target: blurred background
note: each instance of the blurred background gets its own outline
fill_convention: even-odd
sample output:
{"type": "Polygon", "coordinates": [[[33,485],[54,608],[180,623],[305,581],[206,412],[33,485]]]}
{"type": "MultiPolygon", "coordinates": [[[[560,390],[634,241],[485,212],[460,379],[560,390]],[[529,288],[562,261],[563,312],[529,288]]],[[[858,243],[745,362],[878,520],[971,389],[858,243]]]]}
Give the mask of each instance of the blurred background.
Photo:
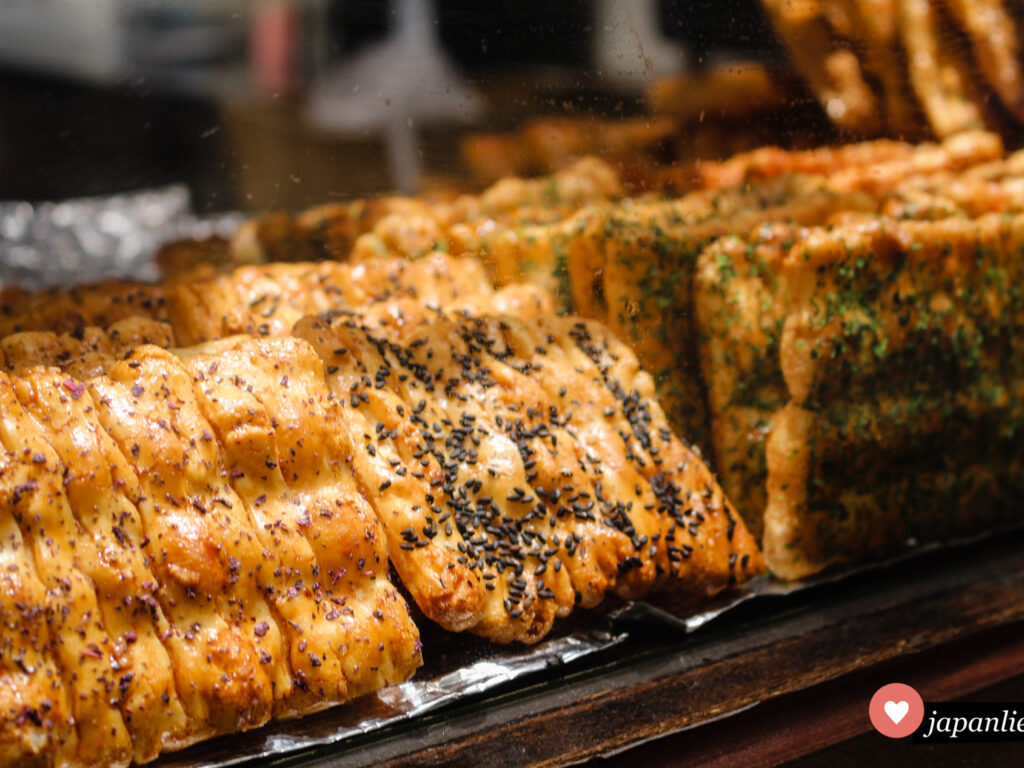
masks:
{"type": "Polygon", "coordinates": [[[40,201],[184,184],[195,213],[292,208],[390,191],[451,193],[481,188],[504,176],[548,174],[581,155],[596,154],[615,166],[631,190],[685,190],[687,165],[769,144],[789,147],[883,137],[917,141],[982,128],[1000,132],[1010,147],[1021,145],[1024,109],[1024,0],[999,0],[982,7],[966,0],[500,0],[4,0],[0,5],[0,200],[40,201]]]}
{"type": "MultiPolygon", "coordinates": [[[[666,161],[690,152],[725,154],[745,141],[700,144],[716,117],[703,111],[676,119],[669,128],[647,115],[651,85],[663,76],[755,61],[773,69],[785,59],[756,0],[725,1],[501,0],[80,0],[7,0],[0,5],[0,199],[32,201],[114,193],[183,182],[196,212],[290,208],[395,189],[414,191],[439,186],[481,186],[504,172],[541,172],[556,160],[542,156],[588,149],[579,126],[611,119],[639,134],[620,141],[646,143],[666,161]],[[575,120],[549,125],[541,150],[487,142],[533,117],[575,120]]],[[[757,145],[785,133],[784,121],[735,129],[757,145]]],[[[794,85],[785,99],[820,114],[814,101],[794,85]]],[[[816,114],[804,114],[802,126],[821,124],[816,114]]]]}

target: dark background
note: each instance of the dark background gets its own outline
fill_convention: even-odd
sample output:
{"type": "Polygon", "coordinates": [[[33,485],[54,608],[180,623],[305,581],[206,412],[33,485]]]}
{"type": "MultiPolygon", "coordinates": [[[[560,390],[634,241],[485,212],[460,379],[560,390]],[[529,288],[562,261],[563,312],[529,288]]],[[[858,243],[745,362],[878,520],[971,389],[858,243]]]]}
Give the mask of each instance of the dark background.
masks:
{"type": "MultiPolygon", "coordinates": [[[[365,181],[381,158],[380,152],[305,133],[293,117],[303,93],[269,103],[235,93],[230,104],[220,97],[162,85],[159,77],[124,77],[124,82],[93,84],[67,73],[52,76],[7,62],[0,65],[0,200],[46,200],[116,192],[184,181],[191,189],[196,210],[209,211],[307,203],[293,191],[276,194],[272,184],[253,177],[295,168],[295,176],[308,180],[320,166],[353,167],[349,182],[310,184],[310,200],[337,186],[339,195],[381,191],[388,181],[365,181]]],[[[489,111],[483,127],[513,126],[524,112],[590,114],[638,112],[643,100],[612,92],[589,68],[593,7],[589,0],[501,0],[439,0],[434,4],[441,41],[470,81],[495,95],[499,106],[489,111]],[[501,109],[501,94],[508,90],[536,95],[536,102],[510,110],[501,109]],[[547,86],[534,73],[545,69],[560,71],[562,85],[547,86]]],[[[737,57],[771,60],[780,55],[755,0],[676,2],[660,0],[658,10],[663,34],[689,45],[693,64],[699,67],[723,50],[737,57]]],[[[329,59],[339,59],[381,39],[390,29],[392,18],[387,1],[329,3],[321,20],[329,59]]],[[[435,171],[456,172],[458,163],[451,133],[441,131],[439,139],[424,138],[435,171]]],[[[137,25],[146,34],[163,22],[159,15],[152,14],[137,25]]]]}

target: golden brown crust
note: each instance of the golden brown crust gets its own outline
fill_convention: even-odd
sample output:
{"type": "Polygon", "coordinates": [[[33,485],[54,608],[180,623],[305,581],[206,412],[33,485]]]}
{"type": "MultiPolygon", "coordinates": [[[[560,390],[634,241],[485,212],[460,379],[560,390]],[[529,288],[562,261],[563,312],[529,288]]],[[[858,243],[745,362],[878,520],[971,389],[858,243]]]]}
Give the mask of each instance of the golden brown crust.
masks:
{"type": "Polygon", "coordinates": [[[534,170],[517,134],[478,133],[470,133],[464,137],[460,143],[460,156],[462,163],[474,178],[483,183],[488,184],[505,177],[530,173],[534,170]]]}
{"type": "Polygon", "coordinates": [[[108,684],[119,678],[110,637],[104,624],[94,583],[94,567],[102,568],[97,552],[82,531],[68,503],[63,484],[63,465],[16,397],[12,381],[5,375],[0,378],[0,441],[19,466],[12,468],[13,473],[26,479],[14,488],[11,499],[12,511],[35,562],[36,571],[47,592],[43,603],[35,607],[45,611],[54,641],[54,656],[70,694],[69,699],[78,732],[77,761],[85,765],[128,765],[132,756],[131,742],[121,711],[110,703],[108,684]]]}
{"type": "Polygon", "coordinates": [[[970,131],[937,143],[912,144],[884,139],[874,141],[805,150],[786,150],[776,147],[766,147],[740,154],[720,163],[702,163],[700,170],[703,185],[709,188],[733,187],[786,174],[807,174],[828,176],[830,186],[837,191],[863,190],[878,193],[883,192],[893,184],[912,175],[945,171],[958,171],[1002,158],[1003,144],[998,134],[981,131],[970,131]]]}
{"type": "Polygon", "coordinates": [[[804,230],[787,224],[765,224],[746,238],[734,236],[720,238],[700,254],[695,279],[695,305],[700,345],[700,360],[708,397],[710,416],[710,435],[716,466],[726,491],[759,541],[762,534],[766,492],[765,442],[772,430],[774,414],[785,402],[787,394],[778,359],[780,341],[787,303],[781,292],[780,267],[787,251],[804,230]]]}
{"type": "MultiPolygon", "coordinates": [[[[3,632],[4,644],[44,670],[55,665],[61,675],[41,690],[32,670],[4,674],[17,698],[0,702],[14,713],[18,736],[0,734],[0,752],[49,763],[63,754],[70,764],[113,765],[146,760],[206,738],[321,709],[408,677],[420,662],[418,635],[405,604],[387,579],[387,553],[380,527],[346,464],[351,451],[337,422],[337,404],[327,390],[322,365],[310,348],[298,340],[260,341],[244,338],[172,354],[152,346],[141,346],[122,361],[105,355],[98,374],[84,383],[54,368],[22,365],[14,377],[0,376],[0,439],[5,449],[6,502],[25,530],[5,543],[12,566],[4,575],[13,596],[37,594],[38,614],[22,614],[21,623],[29,627],[35,615],[46,616],[61,639],[52,643],[42,631],[29,647],[3,632]],[[31,727],[53,722],[41,740],[31,727]]],[[[6,628],[18,624],[0,601],[6,628]]]]}
{"type": "Polygon", "coordinates": [[[274,587],[274,603],[291,637],[291,670],[304,694],[291,714],[309,712],[407,678],[419,663],[418,638],[404,602],[387,579],[387,548],[374,513],[358,489],[349,461],[353,451],[327,386],[322,363],[308,345],[294,338],[268,341],[235,337],[206,348],[178,351],[194,381],[199,402],[224,447],[228,477],[244,502],[264,547],[273,552],[290,574],[283,582],[266,577],[274,587]]]}
{"type": "Polygon", "coordinates": [[[370,259],[353,264],[333,262],[264,265],[239,268],[230,274],[175,281],[167,287],[168,315],[178,343],[189,345],[240,333],[272,338],[287,336],[295,322],[305,315],[356,309],[391,298],[409,297],[427,305],[479,309],[489,307],[495,295],[479,261],[468,257],[454,257],[436,253],[416,261],[394,258],[370,259]]]}
{"type": "Polygon", "coordinates": [[[219,269],[226,269],[234,266],[234,258],[229,247],[229,241],[219,236],[215,235],[200,239],[181,239],[162,244],[153,257],[163,279],[172,279],[198,270],[219,269]]]}
{"type": "Polygon", "coordinates": [[[444,475],[436,456],[421,448],[415,403],[408,405],[402,391],[372,385],[371,373],[388,369],[384,355],[368,334],[345,322],[326,323],[308,317],[295,326],[295,334],[311,344],[325,363],[330,385],[337,396],[348,402],[342,416],[354,445],[353,464],[361,488],[372,502],[389,541],[390,557],[406,588],[427,615],[447,628],[460,632],[480,622],[486,601],[484,582],[467,567],[468,560],[446,544],[461,542],[461,536],[447,532],[446,519],[438,522],[441,512],[434,513],[433,538],[420,537],[429,510],[438,503],[444,475]],[[427,542],[410,550],[403,531],[417,531],[417,540],[427,542]]]}
{"type": "Polygon", "coordinates": [[[175,674],[179,680],[179,691],[190,714],[213,733],[226,733],[262,725],[271,717],[275,688],[283,683],[289,690],[287,665],[281,649],[282,631],[260,592],[255,573],[241,565],[260,562],[261,553],[241,503],[223,477],[213,432],[199,411],[189,377],[169,353],[154,347],[141,347],[127,360],[114,363],[104,375],[87,382],[101,425],[113,439],[138,479],[136,504],[143,522],[159,587],[156,596],[173,627],[165,642],[176,652],[175,674]],[[267,632],[260,638],[255,629],[266,622],[267,632]]]}
{"type": "Polygon", "coordinates": [[[974,218],[989,213],[1018,213],[1024,211],[1024,177],[993,181],[963,176],[943,179],[920,179],[916,183],[903,185],[885,201],[882,213],[893,218],[924,220],[954,217],[974,218]]]}
{"type": "MultiPolygon", "coordinates": [[[[675,437],[654,395],[654,381],[638,364],[636,356],[601,324],[563,317],[533,331],[566,354],[565,364],[554,369],[561,378],[558,393],[561,402],[570,402],[584,425],[603,424],[601,441],[590,446],[607,470],[596,474],[608,478],[607,468],[618,462],[617,472],[631,464],[647,480],[658,504],[635,504],[628,514],[636,530],[643,525],[654,527],[648,539],[672,544],[646,551],[656,568],[655,589],[672,594],[677,602],[694,601],[759,572],[762,564],[755,543],[698,454],[675,437]],[[619,448],[608,427],[613,428],[622,442],[619,448]]],[[[535,342],[532,357],[533,365],[545,366],[535,342]]],[[[521,347],[521,354],[528,354],[529,347],[521,347]]],[[[622,497],[629,497],[629,482],[622,497]]]]}
{"type": "Polygon", "coordinates": [[[853,37],[867,73],[874,77],[881,89],[887,129],[890,135],[905,140],[925,137],[929,132],[909,84],[907,66],[899,40],[896,0],[851,0],[849,4],[853,37]]]}
{"type": "Polygon", "coordinates": [[[462,144],[462,155],[464,163],[475,177],[486,182],[492,182],[504,176],[525,176],[556,173],[566,167],[567,163],[591,155],[597,155],[627,178],[637,174],[641,176],[648,174],[650,165],[657,164],[678,137],[679,127],[675,119],[665,114],[613,120],[603,120],[592,117],[574,118],[538,118],[528,121],[518,131],[507,134],[471,134],[462,144]]]}
{"type": "Polygon", "coordinates": [[[112,359],[120,357],[138,346],[149,344],[167,348],[173,345],[173,332],[168,324],[142,317],[132,317],[117,322],[106,328],[87,326],[77,332],[60,334],[42,330],[17,333],[0,339],[0,352],[3,358],[5,370],[11,372],[32,366],[59,366],[81,379],[85,379],[103,371],[112,359]]]}
{"type": "Polygon", "coordinates": [[[827,20],[825,3],[821,0],[764,0],[763,5],[773,26],[785,45],[796,68],[809,84],[816,97],[834,123],[841,128],[865,136],[875,136],[881,132],[880,111],[875,97],[863,77],[858,59],[852,51],[843,47],[830,28],[827,20]]]}
{"type": "Polygon", "coordinates": [[[783,272],[791,302],[779,354],[791,401],[776,419],[768,447],[769,502],[765,517],[764,553],[773,572],[792,579],[900,542],[907,537],[936,538],[998,523],[1015,509],[1021,474],[1015,437],[1020,416],[1021,319],[1019,250],[1024,234],[1021,217],[993,214],[976,220],[948,219],[929,223],[868,219],[832,230],[815,230],[788,253],[783,272]]]}
{"type": "MultiPolygon", "coordinates": [[[[779,360],[782,326],[790,309],[780,272],[788,250],[808,233],[787,223],[760,226],[747,237],[722,237],[703,251],[699,260],[695,286],[695,306],[701,341],[701,360],[711,413],[711,442],[724,485],[753,530],[760,532],[767,475],[765,443],[788,396],[779,360]]],[[[1008,166],[1009,159],[973,165],[1002,146],[994,135],[967,133],[937,145],[917,147],[910,155],[883,163],[866,172],[853,166],[833,174],[830,184],[866,188],[883,211],[914,219],[966,218],[986,210],[1015,211],[1024,201],[1020,180],[1008,166]],[[894,189],[890,179],[900,180],[894,189]]],[[[867,209],[840,211],[826,220],[842,233],[878,221],[867,209]]]]}
{"type": "Polygon", "coordinates": [[[618,174],[606,163],[594,157],[582,157],[571,162],[564,154],[546,178],[503,177],[479,195],[463,195],[450,199],[388,197],[317,206],[294,216],[282,213],[265,214],[244,224],[232,241],[231,248],[235,265],[287,262],[345,261],[376,256],[402,256],[416,259],[435,250],[451,227],[460,223],[477,227],[493,223],[524,225],[561,220],[583,203],[620,197],[625,193],[618,174]]]}
{"type": "MultiPolygon", "coordinates": [[[[490,304],[489,310],[500,315],[509,315],[526,319],[552,314],[556,311],[552,297],[552,293],[530,283],[508,285],[496,291],[490,304]]],[[[468,310],[473,307],[463,307],[468,310]]]]}
{"type": "Polygon", "coordinates": [[[782,175],[756,184],[720,190],[703,190],[674,201],[618,206],[591,214],[572,233],[565,249],[576,308],[580,314],[600,319],[633,347],[643,367],[655,377],[659,394],[672,423],[698,444],[706,444],[707,425],[696,345],[697,339],[692,306],[692,279],[700,250],[715,238],[728,233],[746,233],[760,221],[822,222],[840,210],[873,210],[876,204],[870,195],[833,189],[826,179],[813,176],[782,175]]]}
{"type": "Polygon", "coordinates": [[[898,184],[913,177],[940,174],[968,173],[972,168],[999,161],[1004,155],[1003,141],[998,134],[986,131],[963,131],[940,142],[916,144],[912,152],[905,156],[863,166],[853,163],[832,173],[828,182],[837,190],[867,192],[877,198],[886,195],[898,184]]]}
{"type": "Polygon", "coordinates": [[[961,131],[983,129],[986,123],[984,114],[972,92],[971,76],[965,63],[952,45],[943,44],[937,16],[937,6],[925,0],[899,0],[899,24],[902,42],[905,49],[910,81],[934,134],[942,139],[961,131]]]}
{"type": "Polygon", "coordinates": [[[531,320],[441,315],[411,303],[380,304],[368,317],[300,321],[294,332],[310,341],[324,359],[335,391],[351,404],[345,415],[353,436],[363,436],[354,464],[391,539],[394,566],[425,613],[450,628],[464,628],[498,641],[536,641],[574,604],[595,605],[609,588],[627,597],[642,596],[656,586],[695,599],[759,572],[759,555],[740,521],[722,507],[723,497],[702,462],[674,439],[652,397],[650,379],[638,373],[635,358],[598,328],[548,317],[531,320]],[[625,440],[621,429],[630,425],[626,413],[653,420],[655,448],[646,434],[625,440]],[[586,387],[600,396],[583,408],[576,400],[586,387]],[[594,334],[592,343],[573,340],[579,333],[594,334]]]}
{"type": "Polygon", "coordinates": [[[655,80],[648,89],[646,99],[652,111],[670,115],[683,123],[697,122],[705,116],[738,118],[749,117],[755,112],[780,109],[786,106],[792,95],[775,74],[757,62],[737,62],[693,74],[685,73],[655,80]]]}
{"type": "Polygon", "coordinates": [[[4,561],[0,574],[0,618],[3,630],[0,634],[0,674],[2,681],[0,688],[0,761],[7,765],[48,766],[58,762],[74,765],[77,760],[78,736],[70,700],[72,694],[63,680],[55,655],[56,637],[52,635],[48,622],[46,589],[36,568],[32,551],[22,535],[15,512],[23,497],[25,484],[32,480],[23,462],[5,449],[0,455],[0,500],[4,508],[0,517],[0,553],[4,561]]]}
{"type": "Polygon", "coordinates": [[[136,509],[123,495],[111,492],[113,481],[110,456],[117,450],[95,420],[91,398],[84,392],[79,393],[67,375],[49,367],[26,370],[12,380],[18,401],[31,416],[42,437],[52,446],[58,466],[75,468],[64,476],[68,504],[82,533],[78,537],[84,569],[95,587],[104,626],[111,641],[108,651],[116,664],[119,706],[132,739],[134,761],[151,761],[161,750],[179,747],[191,741],[195,724],[189,722],[176,691],[171,660],[160,639],[169,626],[160,606],[137,599],[156,581],[139,545],[145,539],[136,509]]]}
{"type": "Polygon", "coordinates": [[[107,327],[120,320],[137,316],[166,321],[162,286],[120,281],[106,281],[101,283],[81,286],[71,289],[53,289],[32,293],[19,293],[5,301],[0,312],[0,337],[23,331],[40,330],[72,333],[88,326],[107,327]]]}
{"type": "Polygon", "coordinates": [[[1024,73],[1022,67],[1018,20],[1013,15],[1016,10],[1001,0],[947,0],[944,4],[956,21],[967,33],[974,51],[974,59],[983,77],[1018,123],[1024,123],[1024,73]]]}

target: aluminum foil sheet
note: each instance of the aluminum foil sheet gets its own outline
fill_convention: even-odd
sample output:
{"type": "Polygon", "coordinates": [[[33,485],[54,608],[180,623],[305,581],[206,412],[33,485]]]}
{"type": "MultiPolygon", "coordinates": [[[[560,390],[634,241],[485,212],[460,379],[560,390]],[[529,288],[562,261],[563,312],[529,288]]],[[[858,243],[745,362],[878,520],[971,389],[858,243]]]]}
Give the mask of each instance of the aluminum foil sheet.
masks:
{"type": "Polygon", "coordinates": [[[0,202],[0,285],[18,285],[31,290],[54,286],[66,286],[113,277],[149,281],[160,278],[152,256],[161,243],[178,238],[200,238],[212,235],[230,235],[244,219],[239,213],[200,217],[191,213],[189,191],[184,185],[103,197],[80,198],[59,202],[32,203],[24,202],[0,202]]]}
{"type": "Polygon", "coordinates": [[[342,706],[294,721],[273,724],[250,733],[229,735],[162,758],[153,764],[154,768],[186,768],[235,766],[299,751],[331,745],[352,737],[386,728],[468,698],[505,689],[511,684],[554,667],[562,666],[618,645],[627,639],[627,632],[615,630],[608,619],[596,615],[579,619],[576,627],[557,630],[554,636],[534,646],[495,646],[473,637],[445,633],[423,620],[417,622],[422,632],[425,664],[409,682],[387,688],[342,706]]]}

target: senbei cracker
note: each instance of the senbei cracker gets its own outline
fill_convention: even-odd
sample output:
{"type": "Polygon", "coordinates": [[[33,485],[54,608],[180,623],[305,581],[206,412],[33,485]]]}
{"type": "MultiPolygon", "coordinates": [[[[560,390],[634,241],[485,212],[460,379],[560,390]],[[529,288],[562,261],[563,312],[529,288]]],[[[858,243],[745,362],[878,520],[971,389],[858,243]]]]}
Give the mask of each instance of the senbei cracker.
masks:
{"type": "Polygon", "coordinates": [[[775,415],[767,448],[768,494],[763,545],[769,568],[784,578],[796,578],[910,539],[932,539],[985,528],[1013,518],[1022,492],[1021,396],[1024,391],[1024,298],[1020,287],[1024,269],[1024,216],[987,215],[976,220],[950,219],[933,222],[897,222],[878,218],[831,230],[815,230],[788,254],[782,269],[789,307],[779,355],[790,402],[775,415]]]}

